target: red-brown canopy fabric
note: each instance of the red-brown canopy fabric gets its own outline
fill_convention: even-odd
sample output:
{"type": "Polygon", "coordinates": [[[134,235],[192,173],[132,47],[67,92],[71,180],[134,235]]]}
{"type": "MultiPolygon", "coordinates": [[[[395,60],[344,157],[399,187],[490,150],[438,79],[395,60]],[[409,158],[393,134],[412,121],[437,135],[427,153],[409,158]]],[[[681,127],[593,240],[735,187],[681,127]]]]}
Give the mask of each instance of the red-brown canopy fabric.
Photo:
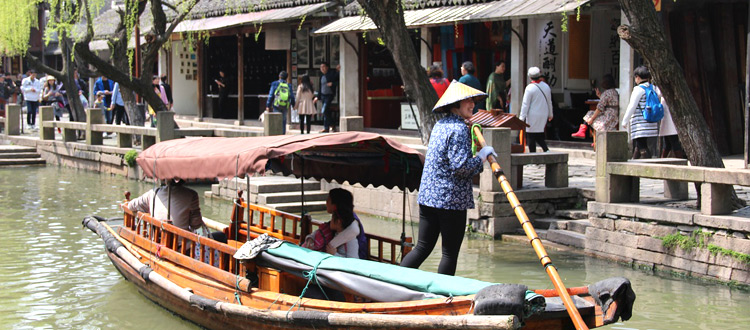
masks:
{"type": "Polygon", "coordinates": [[[146,176],[157,179],[218,179],[265,173],[266,170],[300,177],[331,180],[341,183],[347,181],[352,184],[394,187],[405,187],[414,190],[419,187],[425,155],[398,142],[373,133],[359,132],[336,133],[315,135],[291,135],[236,138],[213,137],[176,139],[155,144],[140,154],[136,161],[146,176]]]}

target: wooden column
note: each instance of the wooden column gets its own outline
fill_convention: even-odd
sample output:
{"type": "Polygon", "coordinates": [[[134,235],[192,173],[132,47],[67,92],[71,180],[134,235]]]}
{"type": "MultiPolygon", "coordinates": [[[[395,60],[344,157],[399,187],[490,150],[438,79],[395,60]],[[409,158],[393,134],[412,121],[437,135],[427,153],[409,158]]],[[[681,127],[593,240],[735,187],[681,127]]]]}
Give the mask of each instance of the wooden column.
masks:
{"type": "Polygon", "coordinates": [[[244,34],[241,33],[237,35],[238,43],[238,49],[237,53],[238,57],[238,75],[237,73],[238,81],[238,108],[237,125],[242,125],[244,120],[244,34]]]}
{"type": "Polygon", "coordinates": [[[198,120],[202,122],[205,112],[204,110],[206,105],[205,103],[206,97],[204,88],[205,84],[208,80],[205,75],[204,62],[203,54],[204,56],[204,50],[203,43],[199,42],[196,47],[198,67],[198,82],[197,86],[198,90],[198,120]]]}

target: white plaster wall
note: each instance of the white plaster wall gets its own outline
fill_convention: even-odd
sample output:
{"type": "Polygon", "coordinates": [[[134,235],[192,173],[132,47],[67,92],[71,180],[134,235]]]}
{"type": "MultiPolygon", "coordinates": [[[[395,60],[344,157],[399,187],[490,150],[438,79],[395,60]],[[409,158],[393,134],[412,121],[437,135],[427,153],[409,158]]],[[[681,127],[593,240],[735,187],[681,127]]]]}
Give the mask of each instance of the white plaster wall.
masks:
{"type": "Polygon", "coordinates": [[[598,10],[591,13],[591,20],[592,24],[591,29],[590,66],[589,65],[590,79],[596,79],[598,83],[601,82],[601,77],[606,73],[612,74],[617,82],[619,78],[619,62],[620,40],[617,34],[616,30],[620,23],[620,12],[617,10],[598,10]]]}
{"type": "Polygon", "coordinates": [[[357,55],[354,49],[344,39],[348,40],[356,47],[358,47],[357,33],[345,33],[339,38],[340,46],[339,45],[341,70],[340,77],[340,92],[341,116],[360,116],[359,101],[360,96],[359,81],[359,63],[357,55]]]}
{"type": "Polygon", "coordinates": [[[173,41],[172,46],[172,87],[174,106],[173,108],[176,114],[198,116],[198,84],[199,80],[187,80],[185,73],[180,74],[181,59],[179,54],[183,54],[183,60],[185,55],[190,55],[190,51],[183,53],[182,41],[173,41]]]}

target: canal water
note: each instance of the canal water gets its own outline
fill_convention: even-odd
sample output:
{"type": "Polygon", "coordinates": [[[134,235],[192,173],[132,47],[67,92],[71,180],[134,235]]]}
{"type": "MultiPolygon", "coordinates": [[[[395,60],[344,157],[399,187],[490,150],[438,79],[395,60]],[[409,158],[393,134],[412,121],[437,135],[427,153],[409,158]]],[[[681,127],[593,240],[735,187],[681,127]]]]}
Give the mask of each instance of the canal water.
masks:
{"type": "MultiPolygon", "coordinates": [[[[181,319],[146,299],[116,271],[104,253],[104,247],[99,237],[81,226],[81,218],[92,213],[112,218],[119,215],[118,202],[124,199],[123,191],[131,191],[134,197],[154,186],[113,176],[49,166],[36,168],[0,168],[0,329],[198,329],[195,325],[181,319]]],[[[630,279],[637,294],[633,318],[628,322],[611,325],[605,329],[746,329],[750,323],[750,294],[746,291],[692,279],[685,279],[653,274],[576,253],[550,250],[551,256],[567,286],[579,286],[614,276],[624,276],[630,279]]],[[[495,282],[521,283],[533,288],[553,288],[528,244],[502,242],[468,237],[462,246],[457,275],[495,282]]],[[[365,216],[363,222],[368,231],[393,237],[400,236],[401,223],[365,216]]],[[[202,200],[203,216],[219,220],[228,219],[230,212],[228,202],[219,200],[202,200]]],[[[440,253],[436,250],[423,266],[423,270],[436,271],[440,253]]],[[[407,225],[407,235],[416,236],[417,228],[407,225]]],[[[202,194],[209,186],[194,186],[202,194]]]]}

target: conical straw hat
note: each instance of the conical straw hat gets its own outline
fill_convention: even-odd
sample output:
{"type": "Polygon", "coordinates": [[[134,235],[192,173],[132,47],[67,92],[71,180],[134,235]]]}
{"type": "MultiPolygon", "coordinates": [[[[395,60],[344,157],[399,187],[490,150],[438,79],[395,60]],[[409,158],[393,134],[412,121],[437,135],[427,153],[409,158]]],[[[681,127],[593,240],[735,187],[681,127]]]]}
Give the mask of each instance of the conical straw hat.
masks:
{"type": "Polygon", "coordinates": [[[487,97],[487,94],[455,80],[453,80],[443,95],[436,104],[432,111],[435,112],[441,112],[450,110],[448,109],[444,109],[445,106],[473,97],[475,102],[479,102],[487,97]]]}

